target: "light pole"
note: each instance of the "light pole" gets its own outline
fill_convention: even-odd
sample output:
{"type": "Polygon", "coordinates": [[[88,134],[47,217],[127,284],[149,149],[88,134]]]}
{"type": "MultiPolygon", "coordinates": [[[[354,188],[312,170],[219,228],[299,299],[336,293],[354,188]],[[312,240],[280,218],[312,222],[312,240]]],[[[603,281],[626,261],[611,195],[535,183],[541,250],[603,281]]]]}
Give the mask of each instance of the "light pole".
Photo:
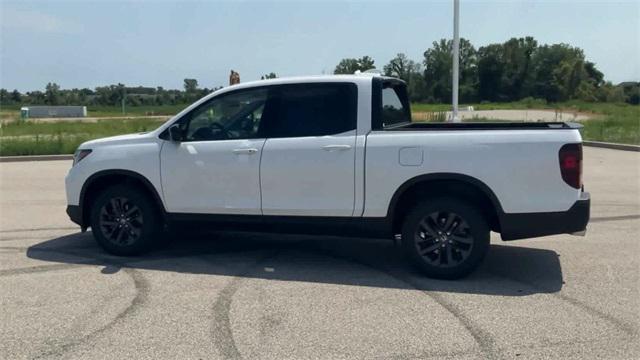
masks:
{"type": "Polygon", "coordinates": [[[125,115],[126,113],[125,109],[126,97],[126,87],[125,89],[123,85],[122,94],[121,102],[122,114],[125,115]]]}
{"type": "Polygon", "coordinates": [[[454,0],[454,24],[453,47],[453,54],[452,97],[452,115],[451,122],[460,122],[458,115],[458,98],[459,88],[458,90],[459,82],[459,0],[454,0]]]}

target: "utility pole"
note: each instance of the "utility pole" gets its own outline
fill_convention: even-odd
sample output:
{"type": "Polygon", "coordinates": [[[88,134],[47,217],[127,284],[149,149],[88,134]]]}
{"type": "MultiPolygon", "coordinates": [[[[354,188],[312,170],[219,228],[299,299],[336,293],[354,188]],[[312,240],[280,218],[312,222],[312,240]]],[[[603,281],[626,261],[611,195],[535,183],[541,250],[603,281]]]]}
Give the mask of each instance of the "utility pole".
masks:
{"type": "Polygon", "coordinates": [[[459,0],[454,0],[454,24],[453,47],[453,55],[452,98],[452,116],[450,121],[455,122],[460,122],[460,119],[458,115],[458,104],[459,82],[459,12],[459,0]]]}

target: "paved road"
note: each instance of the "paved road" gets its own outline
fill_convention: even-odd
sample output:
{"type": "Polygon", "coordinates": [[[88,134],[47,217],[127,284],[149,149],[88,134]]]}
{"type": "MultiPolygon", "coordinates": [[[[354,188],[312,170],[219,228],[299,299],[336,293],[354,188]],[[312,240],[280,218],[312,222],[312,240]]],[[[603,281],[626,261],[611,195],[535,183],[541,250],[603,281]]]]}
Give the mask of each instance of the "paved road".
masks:
{"type": "Polygon", "coordinates": [[[505,243],[494,236],[490,254],[481,269],[466,280],[450,282],[425,279],[405,265],[399,250],[388,241],[290,236],[265,236],[222,233],[177,239],[167,248],[144,258],[128,259],[109,256],[98,249],[88,234],[81,234],[64,216],[63,178],[70,162],[0,163],[0,358],[37,358],[118,359],[126,357],[200,359],[398,358],[612,358],[639,358],[640,154],[606,149],[585,148],[586,183],[593,196],[592,220],[587,237],[559,236],[505,243]]]}

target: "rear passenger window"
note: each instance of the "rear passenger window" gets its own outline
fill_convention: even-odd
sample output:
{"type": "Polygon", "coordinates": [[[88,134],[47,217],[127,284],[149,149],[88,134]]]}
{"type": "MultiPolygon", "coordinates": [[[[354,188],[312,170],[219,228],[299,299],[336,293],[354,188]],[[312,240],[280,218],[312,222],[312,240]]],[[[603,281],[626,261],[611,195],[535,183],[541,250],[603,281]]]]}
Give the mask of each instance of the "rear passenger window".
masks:
{"type": "Polygon", "coordinates": [[[384,128],[412,121],[411,120],[408,104],[408,99],[405,86],[400,85],[384,84],[382,91],[382,127],[384,128]]]}
{"type": "Polygon", "coordinates": [[[277,90],[275,96],[278,104],[276,113],[267,126],[269,137],[275,138],[290,137],[320,136],[337,134],[356,129],[357,86],[352,83],[321,83],[317,84],[306,84],[284,85],[277,90]]]}

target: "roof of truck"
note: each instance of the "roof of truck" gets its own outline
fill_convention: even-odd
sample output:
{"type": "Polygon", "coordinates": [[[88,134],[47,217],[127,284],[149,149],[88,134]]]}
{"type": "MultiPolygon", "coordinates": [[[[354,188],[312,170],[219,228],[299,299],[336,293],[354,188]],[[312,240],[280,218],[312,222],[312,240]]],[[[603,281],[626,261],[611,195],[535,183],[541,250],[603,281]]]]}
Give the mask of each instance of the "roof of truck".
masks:
{"type": "Polygon", "coordinates": [[[342,81],[359,82],[366,82],[375,77],[385,79],[389,79],[400,80],[395,78],[382,75],[378,73],[368,72],[363,72],[361,73],[342,75],[314,75],[304,76],[284,77],[246,82],[228,86],[216,91],[216,93],[221,93],[237,89],[261,86],[270,85],[306,83],[329,82],[338,82],[342,81]]]}

